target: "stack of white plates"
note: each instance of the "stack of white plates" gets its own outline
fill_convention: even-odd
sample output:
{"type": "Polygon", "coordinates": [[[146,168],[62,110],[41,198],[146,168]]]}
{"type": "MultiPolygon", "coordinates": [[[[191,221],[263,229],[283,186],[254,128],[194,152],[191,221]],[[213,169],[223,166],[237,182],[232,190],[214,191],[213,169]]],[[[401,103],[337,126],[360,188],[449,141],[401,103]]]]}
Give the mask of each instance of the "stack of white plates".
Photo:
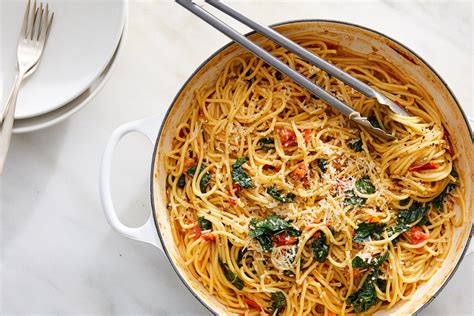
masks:
{"type": "MultiPolygon", "coordinates": [[[[54,20],[42,60],[36,72],[26,80],[20,91],[16,108],[13,132],[20,133],[32,131],[50,126],[70,116],[84,106],[102,87],[109,77],[120,49],[127,19],[127,0],[47,0],[50,10],[54,11],[54,20]]],[[[5,104],[15,76],[17,43],[27,1],[14,0],[16,1],[2,1],[0,5],[0,35],[2,54],[0,71],[2,80],[1,85],[1,107],[5,104]]]]}

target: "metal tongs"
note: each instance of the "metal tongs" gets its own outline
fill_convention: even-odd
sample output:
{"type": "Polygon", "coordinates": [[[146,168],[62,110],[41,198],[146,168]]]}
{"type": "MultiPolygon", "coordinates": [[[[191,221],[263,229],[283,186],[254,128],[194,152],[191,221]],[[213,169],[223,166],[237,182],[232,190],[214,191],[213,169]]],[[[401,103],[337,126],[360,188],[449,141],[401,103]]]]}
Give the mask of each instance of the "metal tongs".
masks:
{"type": "MultiPolygon", "coordinates": [[[[221,32],[250,51],[309,91],[335,108],[351,120],[364,127],[371,133],[380,137],[385,140],[395,140],[396,138],[382,129],[372,125],[368,119],[352,108],[309,80],[304,76],[284,63],[256,44],[196,4],[191,0],[176,0],[176,2],[184,7],[221,32]]],[[[393,112],[402,116],[411,116],[404,109],[376,90],[302,47],[269,27],[260,24],[245,16],[223,2],[219,0],[204,0],[209,4],[261,34],[296,54],[308,62],[316,66],[345,83],[369,98],[376,100],[379,104],[387,107],[393,112]]]]}

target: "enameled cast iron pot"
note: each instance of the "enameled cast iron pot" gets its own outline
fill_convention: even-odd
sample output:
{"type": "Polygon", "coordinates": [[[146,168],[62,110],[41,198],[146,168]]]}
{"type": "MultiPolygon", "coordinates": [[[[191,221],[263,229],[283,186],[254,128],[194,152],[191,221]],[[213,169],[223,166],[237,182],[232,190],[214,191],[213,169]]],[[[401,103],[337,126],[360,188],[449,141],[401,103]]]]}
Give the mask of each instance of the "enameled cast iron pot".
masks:
{"type": "MultiPolygon", "coordinates": [[[[229,314],[225,307],[214,298],[187,270],[175,247],[170,228],[165,190],[166,174],[163,161],[165,153],[169,151],[175,130],[196,89],[210,79],[215,78],[223,68],[226,62],[234,56],[244,53],[244,49],[235,43],[230,43],[216,52],[198,68],[181,89],[166,112],[159,107],[157,109],[160,113],[156,116],[125,124],[116,129],[107,144],[102,163],[100,178],[100,193],[105,214],[111,226],[118,232],[126,237],[154,245],[167,256],[175,271],[194,296],[214,314],[225,315],[229,314]],[[136,228],[130,228],[120,222],[117,216],[111,199],[110,186],[110,173],[112,157],[114,149],[122,137],[131,132],[144,133],[154,145],[154,152],[151,161],[150,185],[151,189],[151,215],[143,226],[136,228]]],[[[455,230],[454,239],[450,251],[438,272],[418,289],[411,300],[398,303],[395,307],[387,311],[379,311],[376,315],[407,315],[416,313],[428,304],[441,290],[454,273],[463,257],[468,250],[472,223],[474,171],[473,166],[474,157],[472,132],[467,119],[453,94],[437,73],[412,51],[399,43],[375,31],[351,24],[329,21],[312,20],[290,22],[277,25],[275,29],[285,35],[311,30],[315,33],[338,41],[340,45],[362,53],[371,53],[382,56],[395,65],[408,76],[420,83],[437,104],[457,150],[461,154],[458,160],[460,173],[466,186],[464,199],[466,206],[463,226],[455,230]]],[[[258,34],[250,33],[250,38],[258,43],[267,41],[258,34]]]]}

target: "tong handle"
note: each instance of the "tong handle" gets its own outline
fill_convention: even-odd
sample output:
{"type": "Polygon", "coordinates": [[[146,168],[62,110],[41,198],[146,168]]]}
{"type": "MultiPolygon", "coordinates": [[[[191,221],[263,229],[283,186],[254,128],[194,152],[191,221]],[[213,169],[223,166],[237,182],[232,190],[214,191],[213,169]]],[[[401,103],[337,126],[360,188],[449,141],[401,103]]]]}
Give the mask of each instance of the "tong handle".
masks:
{"type": "Polygon", "coordinates": [[[221,32],[262,59],[267,63],[275,68],[315,95],[335,108],[350,119],[358,124],[368,128],[370,132],[386,140],[395,140],[394,136],[389,134],[382,129],[374,127],[366,118],[361,116],[360,113],[356,111],[351,107],[347,105],[314,83],[298,72],[294,70],[259,46],[254,43],[238,32],[205,10],[200,7],[190,0],[176,0],[176,2],[184,7],[221,32]]]}
{"type": "Polygon", "coordinates": [[[394,112],[403,116],[411,116],[406,111],[378,91],[342,70],[316,55],[284,36],[267,26],[259,23],[242,14],[220,0],[204,0],[208,3],[228,15],[275,42],[304,59],[308,62],[316,66],[357,90],[369,98],[375,99],[379,103],[388,107],[394,112]]]}
{"type": "Polygon", "coordinates": [[[354,109],[345,104],[309,80],[304,76],[294,70],[272,55],[220,20],[191,1],[187,0],[177,0],[177,2],[215,28],[256,55],[275,68],[286,75],[311,92],[336,108],[347,117],[354,112],[354,109]]]}

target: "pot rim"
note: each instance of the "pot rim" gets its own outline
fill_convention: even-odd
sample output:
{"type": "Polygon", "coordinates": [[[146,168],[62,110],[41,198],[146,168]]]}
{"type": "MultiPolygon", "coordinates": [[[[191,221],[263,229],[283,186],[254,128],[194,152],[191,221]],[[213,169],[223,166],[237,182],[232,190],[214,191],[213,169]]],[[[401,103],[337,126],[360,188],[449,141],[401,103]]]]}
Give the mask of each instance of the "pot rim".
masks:
{"type": "MultiPolygon", "coordinates": [[[[159,239],[162,245],[163,250],[173,269],[185,286],[197,300],[213,314],[218,315],[196,292],[185,279],[173,261],[168,251],[159,226],[155,208],[154,197],[154,171],[159,144],[165,123],[176,101],[186,86],[199,71],[211,60],[223,51],[235,43],[234,41],[230,41],[213,53],[207,58],[197,67],[183,84],[173,99],[164,115],[162,123],[158,131],[155,143],[151,165],[150,182],[150,194],[152,214],[159,239]]],[[[395,43],[408,51],[420,60],[424,65],[428,67],[447,89],[461,113],[468,130],[471,136],[471,141],[474,145],[474,134],[469,123],[468,118],[450,87],[432,66],[410,48],[389,36],[365,26],[349,22],[326,19],[297,19],[271,24],[270,28],[298,23],[311,22],[333,23],[350,26],[365,30],[381,36],[395,43]]],[[[427,307],[441,292],[454,275],[464,258],[474,233],[474,223],[471,223],[471,230],[464,248],[454,268],[433,296],[428,300],[414,312],[414,316],[427,307]]],[[[247,37],[256,33],[256,31],[251,31],[243,35],[247,37]]]]}

